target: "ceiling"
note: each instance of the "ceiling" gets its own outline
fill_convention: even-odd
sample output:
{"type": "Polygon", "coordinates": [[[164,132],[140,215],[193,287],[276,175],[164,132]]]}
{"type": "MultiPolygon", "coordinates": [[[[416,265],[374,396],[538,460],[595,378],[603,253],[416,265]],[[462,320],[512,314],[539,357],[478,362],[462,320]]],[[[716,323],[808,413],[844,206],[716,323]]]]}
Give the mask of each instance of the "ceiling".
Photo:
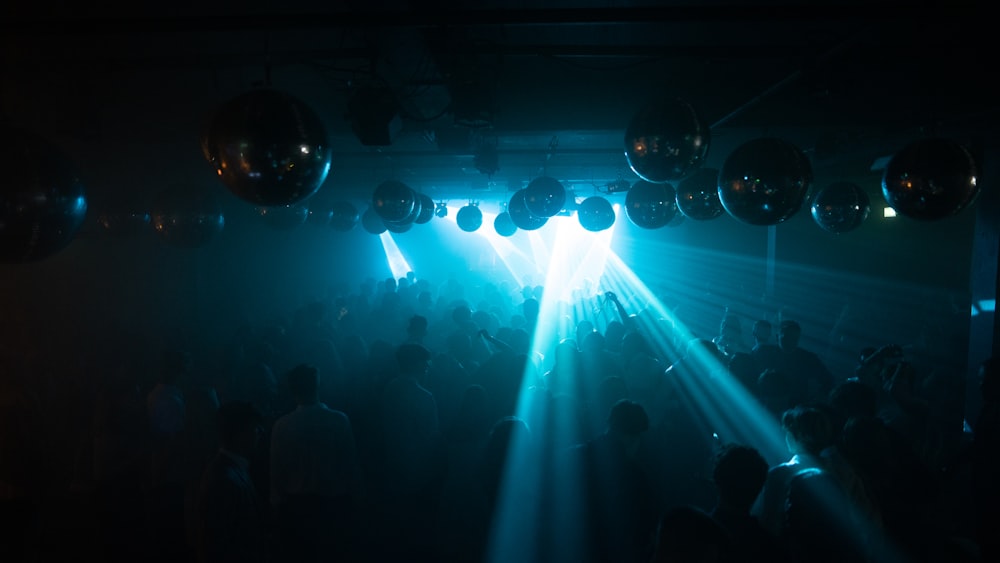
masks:
{"type": "Polygon", "coordinates": [[[327,128],[334,151],[330,176],[316,198],[368,198],[379,181],[396,178],[437,200],[507,201],[511,193],[539,175],[555,176],[580,195],[637,179],[624,158],[622,133],[634,113],[649,100],[680,98],[692,104],[712,130],[706,166],[719,168],[731,150],[756,136],[778,136],[796,144],[809,154],[818,180],[872,173],[872,164],[920,136],[941,135],[972,143],[993,142],[987,134],[997,119],[998,100],[986,83],[984,40],[974,2],[957,0],[925,8],[906,2],[791,2],[481,1],[470,7],[443,0],[429,10],[417,2],[254,1],[223,3],[176,2],[158,10],[135,3],[123,9],[77,8],[50,3],[0,7],[0,63],[4,72],[0,116],[42,131],[67,146],[91,175],[94,192],[104,198],[133,197],[168,183],[214,181],[198,149],[198,138],[216,107],[235,96],[261,84],[284,90],[316,109],[327,128]],[[366,126],[365,131],[389,135],[391,143],[365,143],[352,125],[351,101],[370,88],[381,88],[395,103],[394,118],[366,126]],[[475,155],[484,147],[496,147],[496,167],[486,166],[475,155]]]}

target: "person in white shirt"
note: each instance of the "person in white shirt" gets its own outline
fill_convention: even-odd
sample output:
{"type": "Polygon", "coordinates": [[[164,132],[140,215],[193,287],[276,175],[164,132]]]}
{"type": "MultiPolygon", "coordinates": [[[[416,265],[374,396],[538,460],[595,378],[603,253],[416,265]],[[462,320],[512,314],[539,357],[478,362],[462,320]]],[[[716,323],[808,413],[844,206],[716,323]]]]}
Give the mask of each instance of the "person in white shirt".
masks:
{"type": "Polygon", "coordinates": [[[344,412],[331,409],[318,399],[320,375],[316,367],[301,363],[287,373],[287,386],[297,405],[294,410],[278,418],[272,427],[270,443],[270,481],[269,495],[274,517],[276,546],[275,559],[279,561],[316,561],[340,553],[348,556],[356,546],[356,533],[359,529],[360,510],[363,493],[363,478],[351,422],[344,412]]]}

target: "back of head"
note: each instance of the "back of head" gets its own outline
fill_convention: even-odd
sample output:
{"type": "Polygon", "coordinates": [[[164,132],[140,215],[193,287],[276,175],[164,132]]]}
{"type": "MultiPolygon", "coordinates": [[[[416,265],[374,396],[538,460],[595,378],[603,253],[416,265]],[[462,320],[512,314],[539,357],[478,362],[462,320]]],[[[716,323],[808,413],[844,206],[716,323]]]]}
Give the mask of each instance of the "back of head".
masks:
{"type": "Polygon", "coordinates": [[[608,416],[607,423],[608,429],[612,432],[623,435],[632,436],[637,436],[649,429],[649,421],[648,414],[645,409],[640,403],[627,399],[621,399],[614,404],[611,408],[608,416]]]}
{"type": "Polygon", "coordinates": [[[768,463],[758,450],[750,446],[738,444],[730,444],[722,447],[717,455],[713,472],[713,479],[719,493],[719,497],[721,502],[738,509],[748,511],[763,488],[769,469],[768,463]]]}
{"type": "Polygon", "coordinates": [[[829,403],[845,420],[857,416],[876,416],[878,408],[878,392],[874,387],[857,380],[849,380],[837,384],[831,391],[829,395],[829,403]]]}
{"type": "Polygon", "coordinates": [[[825,411],[811,407],[798,406],[784,412],[781,419],[781,425],[807,452],[815,455],[832,444],[835,436],[829,415],[825,411]]]}
{"type": "Polygon", "coordinates": [[[248,401],[230,401],[221,405],[216,412],[216,422],[219,433],[220,440],[223,446],[231,445],[242,433],[253,431],[263,422],[263,415],[248,401]]]}
{"type": "Polygon", "coordinates": [[[288,388],[293,398],[299,403],[311,403],[316,401],[318,397],[319,383],[319,373],[317,368],[310,364],[302,363],[291,369],[286,376],[288,388]]]}
{"type": "Polygon", "coordinates": [[[395,351],[395,357],[401,371],[408,374],[425,372],[431,359],[431,354],[429,350],[421,345],[413,343],[405,343],[398,346],[395,351]]]}
{"type": "Polygon", "coordinates": [[[754,322],[752,329],[752,332],[755,342],[761,344],[765,344],[769,342],[772,334],[772,326],[770,322],[766,320],[761,319],[754,322]]]}
{"type": "Polygon", "coordinates": [[[780,323],[778,333],[778,345],[784,350],[791,350],[797,348],[800,340],[801,332],[801,328],[798,322],[791,320],[785,320],[780,323]]]}

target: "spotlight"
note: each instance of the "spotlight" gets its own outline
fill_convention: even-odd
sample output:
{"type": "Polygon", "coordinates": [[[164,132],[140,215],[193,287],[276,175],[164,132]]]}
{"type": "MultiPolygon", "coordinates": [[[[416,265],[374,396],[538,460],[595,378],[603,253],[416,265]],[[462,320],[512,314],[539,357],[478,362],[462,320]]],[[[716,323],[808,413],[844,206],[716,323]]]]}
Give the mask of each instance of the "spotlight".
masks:
{"type": "Polygon", "coordinates": [[[448,210],[446,202],[441,201],[436,204],[436,206],[434,214],[439,218],[445,218],[448,214],[448,210]]]}

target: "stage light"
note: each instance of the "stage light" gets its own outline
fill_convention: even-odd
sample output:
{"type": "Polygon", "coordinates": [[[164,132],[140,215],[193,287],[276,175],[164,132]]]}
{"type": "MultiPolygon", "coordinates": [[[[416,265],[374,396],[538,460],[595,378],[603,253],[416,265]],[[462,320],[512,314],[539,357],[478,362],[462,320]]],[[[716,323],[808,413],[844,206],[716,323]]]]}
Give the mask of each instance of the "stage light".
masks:
{"type": "Polygon", "coordinates": [[[442,201],[436,203],[435,216],[439,218],[443,218],[447,217],[448,213],[448,208],[446,202],[442,201]]]}

